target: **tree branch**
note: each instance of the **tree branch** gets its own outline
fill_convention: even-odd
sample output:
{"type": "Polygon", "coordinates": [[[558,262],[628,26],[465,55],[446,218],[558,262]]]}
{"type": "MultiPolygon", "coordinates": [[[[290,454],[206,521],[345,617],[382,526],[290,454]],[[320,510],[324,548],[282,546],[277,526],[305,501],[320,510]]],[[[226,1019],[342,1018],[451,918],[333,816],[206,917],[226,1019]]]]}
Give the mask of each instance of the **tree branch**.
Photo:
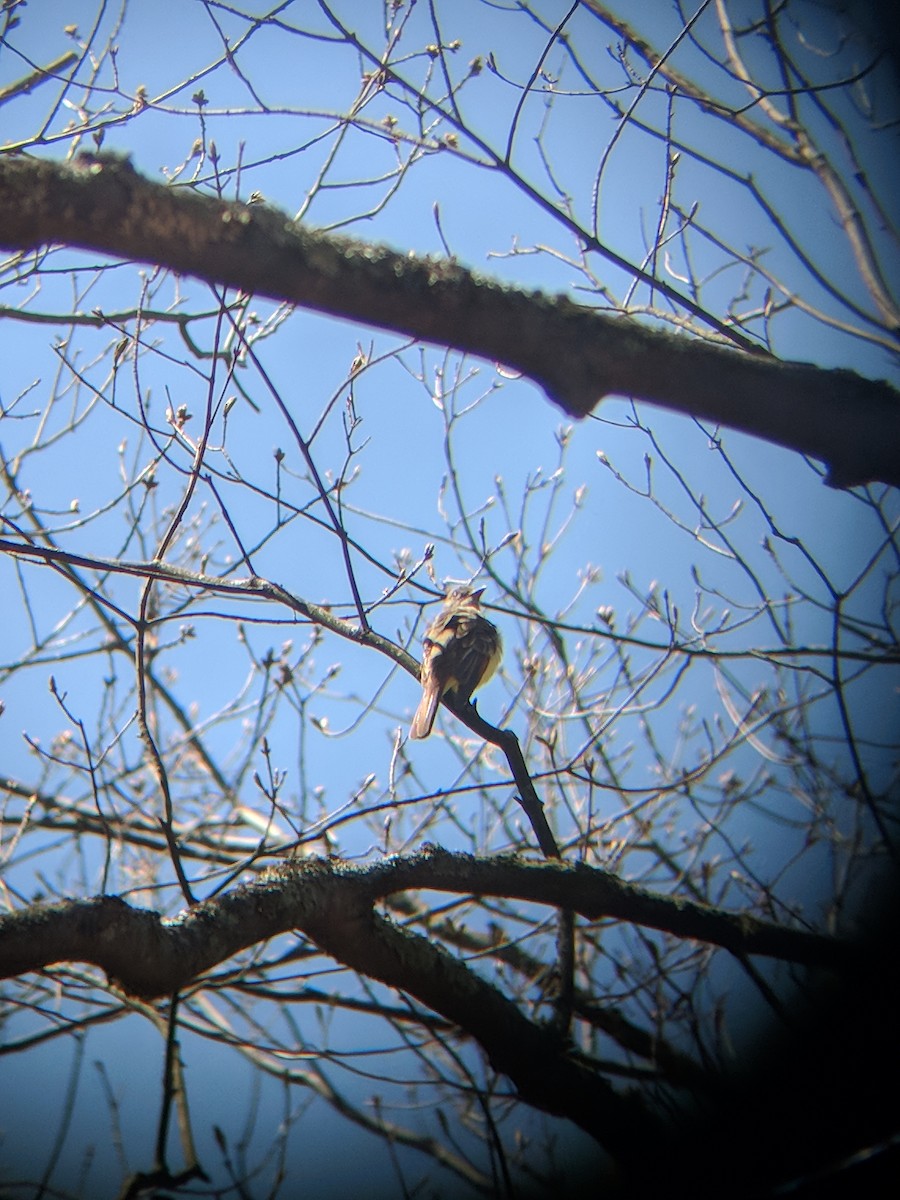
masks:
{"type": "Polygon", "coordinates": [[[339,963],[401,991],[453,1023],[481,1045],[496,1069],[509,1077],[527,1103],[574,1121],[621,1159],[639,1159],[642,1146],[661,1130],[637,1096],[621,1095],[586,1062],[571,1053],[567,1039],[525,1016],[513,1001],[429,937],[399,929],[375,911],[376,904],[392,893],[412,888],[510,897],[574,910],[591,920],[610,915],[728,947],[736,952],[766,954],[803,963],[845,968],[861,961],[858,947],[834,938],[778,927],[748,916],[651,894],[598,869],[554,863],[529,864],[513,857],[484,859],[435,849],[362,867],[325,859],[281,862],[253,882],[200,904],[171,920],[111,896],[32,907],[0,917],[0,979],[65,961],[85,961],[97,965],[126,993],[148,999],[174,994],[198,976],[247,947],[297,929],[339,963]]]}
{"type": "Polygon", "coordinates": [[[571,416],[584,417],[608,394],[630,395],[752,434],[824,461],[834,487],[874,481],[900,484],[900,395],[891,385],[852,373],[753,355],[654,329],[555,297],[502,285],[476,275],[452,261],[421,259],[350,239],[313,233],[270,206],[227,202],[146,181],[123,159],[83,154],[74,167],[22,157],[0,157],[0,246],[21,251],[56,242],[161,265],[171,270],[452,347],[514,367],[533,379],[571,416]]]}
{"type": "MultiPolygon", "coordinates": [[[[477,857],[434,848],[412,856],[395,856],[365,868],[326,859],[287,860],[265,872],[258,881],[205,901],[171,921],[152,911],[135,909],[115,897],[32,906],[0,917],[0,979],[65,961],[87,961],[100,967],[127,992],[147,999],[171,994],[196,977],[251,945],[297,928],[323,947],[323,930],[345,922],[348,906],[358,915],[390,894],[413,888],[510,898],[573,910],[590,920],[612,917],[727,948],[735,953],[764,955],[806,965],[846,968],[859,961],[860,949],[852,942],[768,923],[751,916],[649,892],[596,867],[523,861],[513,857],[477,857]]],[[[330,952],[344,962],[347,949],[329,938],[330,952]]]]}

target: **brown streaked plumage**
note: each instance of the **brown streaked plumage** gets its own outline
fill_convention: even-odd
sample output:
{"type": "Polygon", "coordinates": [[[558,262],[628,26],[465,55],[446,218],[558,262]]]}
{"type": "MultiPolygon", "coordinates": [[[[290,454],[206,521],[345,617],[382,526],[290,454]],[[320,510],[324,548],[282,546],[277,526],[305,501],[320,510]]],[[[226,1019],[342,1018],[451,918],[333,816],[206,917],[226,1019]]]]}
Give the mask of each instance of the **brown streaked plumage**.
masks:
{"type": "Polygon", "coordinates": [[[463,703],[468,702],[473,692],[494,674],[502,655],[502,641],[497,628],[480,613],[480,600],[484,589],[473,590],[468,587],[456,587],[448,593],[442,609],[429,626],[423,640],[424,653],[421,674],[423,695],[411,725],[410,736],[415,739],[426,738],[431,731],[440,701],[447,692],[454,692],[454,698],[463,703]]]}

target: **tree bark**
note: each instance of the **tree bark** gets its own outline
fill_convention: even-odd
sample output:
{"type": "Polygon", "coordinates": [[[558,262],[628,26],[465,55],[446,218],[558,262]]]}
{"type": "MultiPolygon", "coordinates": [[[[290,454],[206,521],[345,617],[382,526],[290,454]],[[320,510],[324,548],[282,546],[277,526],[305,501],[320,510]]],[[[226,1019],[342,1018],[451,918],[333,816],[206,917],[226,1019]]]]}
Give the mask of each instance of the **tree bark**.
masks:
{"type": "Polygon", "coordinates": [[[737,955],[758,955],[842,971],[854,969],[863,953],[853,942],[770,923],[748,915],[646,891],[598,868],[554,862],[535,863],[508,856],[484,858],[433,848],[418,854],[394,857],[363,868],[331,859],[285,860],[251,883],[199,904],[173,920],[163,920],[157,912],[137,909],[112,896],[32,906],[0,916],[0,979],[65,961],[87,961],[100,967],[128,993],[149,999],[168,995],[245,948],[291,930],[302,931],[341,961],[354,966],[364,949],[355,948],[351,935],[359,922],[368,923],[372,907],[387,896],[414,888],[515,899],[550,907],[570,909],[589,920],[614,918],[725,948],[737,955]]]}
{"type": "Polygon", "coordinates": [[[142,262],[454,348],[515,368],[534,380],[569,416],[584,417],[610,394],[631,396],[749,433],[825,462],[829,484],[844,487],[876,481],[900,485],[900,392],[886,382],[866,379],[849,370],[834,370],[747,353],[647,327],[627,317],[603,314],[559,296],[521,290],[486,279],[447,259],[424,259],[347,238],[314,233],[268,205],[228,202],[144,180],[124,158],[82,154],[73,166],[18,156],[0,157],[0,246],[21,252],[49,243],[61,243],[142,262]]]}
{"type": "Polygon", "coordinates": [[[427,936],[397,927],[375,910],[383,897],[411,888],[505,896],[576,910],[588,918],[614,916],[724,945],[738,954],[757,953],[852,970],[860,963],[860,950],[850,943],[647,892],[596,868],[525,862],[513,857],[482,859],[436,849],[360,867],[330,859],[284,860],[255,881],[202,903],[171,920],[112,896],[33,906],[0,917],[0,979],[68,960],[97,964],[126,993],[149,1000],[171,995],[239,951],[274,936],[296,930],[334,960],[399,991],[442,1016],[480,1044],[496,1070],[509,1077],[526,1103],[575,1122],[624,1164],[640,1165],[646,1146],[660,1141],[663,1125],[636,1095],[617,1091],[548,1026],[530,1019],[502,991],[427,936]]]}

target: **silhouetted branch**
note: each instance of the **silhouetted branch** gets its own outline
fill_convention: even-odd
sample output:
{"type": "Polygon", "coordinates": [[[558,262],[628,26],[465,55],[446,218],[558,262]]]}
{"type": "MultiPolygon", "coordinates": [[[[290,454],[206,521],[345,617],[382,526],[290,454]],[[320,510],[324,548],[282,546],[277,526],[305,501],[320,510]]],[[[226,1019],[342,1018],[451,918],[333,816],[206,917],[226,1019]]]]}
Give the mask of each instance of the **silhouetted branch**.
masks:
{"type": "Polygon", "coordinates": [[[63,961],[87,961],[99,966],[128,993],[148,998],[172,994],[195,977],[251,945],[296,928],[343,962],[353,955],[352,920],[367,921],[373,905],[388,895],[411,888],[504,897],[573,910],[588,919],[617,918],[723,947],[737,953],[765,955],[801,964],[840,968],[858,961],[858,950],[850,942],[762,921],[752,916],[649,892],[602,870],[581,864],[531,863],[512,857],[478,857],[432,849],[417,855],[392,857],[365,868],[323,859],[281,862],[255,882],[197,905],[176,919],[163,922],[156,912],[136,909],[112,896],[31,907],[0,917],[0,976],[5,978],[63,961]],[[346,941],[337,941],[332,931],[323,942],[324,928],[345,930],[346,941]]]}
{"type": "Polygon", "coordinates": [[[841,965],[855,960],[854,948],[838,940],[767,924],[757,919],[648,893],[595,868],[525,863],[514,858],[485,859],[435,850],[362,868],[324,859],[280,863],[256,882],[204,902],[171,921],[110,896],[28,908],[0,918],[0,975],[7,977],[63,961],[88,961],[98,966],[127,993],[149,999],[176,992],[196,977],[244,948],[295,929],[340,963],[400,990],[456,1024],[482,1046],[496,1069],[510,1077],[525,1101],[548,1112],[569,1117],[619,1157],[634,1158],[656,1129],[655,1121],[635,1095],[618,1095],[605,1079],[575,1057],[553,1029],[528,1019],[502,992],[427,937],[397,927],[376,912],[375,905],[388,894],[409,888],[505,896],[572,909],[591,919],[614,916],[752,953],[768,954],[798,962],[841,965]]]}
{"type": "Polygon", "coordinates": [[[268,205],[228,202],[149,182],[118,157],[82,155],[74,167],[12,155],[0,160],[0,245],[18,251],[58,242],[161,265],[178,272],[442,344],[514,367],[536,381],[569,415],[585,417],[605,395],[626,394],[747,432],[825,461],[832,485],[847,486],[876,480],[900,484],[900,394],[886,382],[865,379],[855,373],[742,353],[683,335],[677,336],[574,304],[566,298],[499,285],[449,260],[423,259],[350,239],[314,233],[268,205]]]}

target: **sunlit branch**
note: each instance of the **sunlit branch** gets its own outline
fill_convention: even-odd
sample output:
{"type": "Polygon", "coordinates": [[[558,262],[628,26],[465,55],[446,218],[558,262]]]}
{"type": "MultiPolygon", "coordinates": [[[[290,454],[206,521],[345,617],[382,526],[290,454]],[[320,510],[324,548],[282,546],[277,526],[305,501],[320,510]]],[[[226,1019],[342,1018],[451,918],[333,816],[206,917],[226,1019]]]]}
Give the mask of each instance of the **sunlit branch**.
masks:
{"type": "Polygon", "coordinates": [[[9,158],[0,161],[0,244],[22,250],[53,240],[156,263],[174,270],[464,350],[522,370],[571,415],[586,416],[607,394],[631,395],[760,436],[828,463],[830,483],[844,487],[872,480],[900,483],[897,447],[900,442],[900,398],[888,382],[867,380],[849,370],[828,370],[800,362],[782,362],[667,333],[573,304],[567,299],[497,285],[452,262],[424,260],[348,239],[316,235],[266,206],[229,203],[149,183],[122,160],[87,155],[76,170],[48,162],[9,158]]]}

